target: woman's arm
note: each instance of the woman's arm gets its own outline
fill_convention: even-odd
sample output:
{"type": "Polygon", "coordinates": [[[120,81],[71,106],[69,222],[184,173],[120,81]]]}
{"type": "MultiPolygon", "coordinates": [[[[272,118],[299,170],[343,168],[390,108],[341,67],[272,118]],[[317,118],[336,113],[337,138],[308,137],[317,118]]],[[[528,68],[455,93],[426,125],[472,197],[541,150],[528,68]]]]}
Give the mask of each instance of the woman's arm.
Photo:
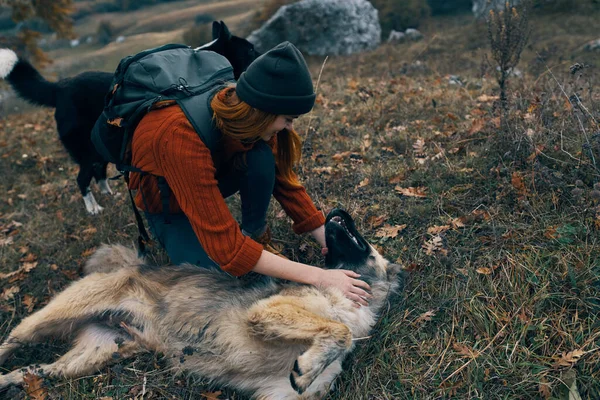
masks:
{"type": "Polygon", "coordinates": [[[253,269],[254,272],[273,277],[311,285],[318,287],[335,287],[342,291],[347,298],[355,302],[357,306],[364,305],[368,305],[367,299],[372,298],[369,293],[370,287],[367,283],[359,279],[360,275],[352,271],[338,269],[332,270],[328,270],[288,260],[263,250],[258,262],[253,269]]]}
{"type": "Polygon", "coordinates": [[[321,225],[321,226],[310,232],[310,233],[313,237],[319,244],[322,248],[322,251],[321,251],[323,255],[327,254],[327,248],[325,234],[325,225],[321,225]]]}

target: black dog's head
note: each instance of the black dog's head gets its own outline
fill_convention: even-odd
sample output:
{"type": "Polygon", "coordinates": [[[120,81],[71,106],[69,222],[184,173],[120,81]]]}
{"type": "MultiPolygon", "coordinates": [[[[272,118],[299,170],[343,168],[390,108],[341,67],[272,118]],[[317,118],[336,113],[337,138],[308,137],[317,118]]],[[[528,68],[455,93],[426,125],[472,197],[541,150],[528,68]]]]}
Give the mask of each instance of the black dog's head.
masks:
{"type": "Polygon", "coordinates": [[[214,21],[212,28],[213,41],[196,49],[199,50],[209,50],[220,54],[227,58],[233,67],[234,76],[236,80],[261,53],[254,49],[254,45],[245,39],[232,35],[226,25],[223,21],[214,21]]]}
{"type": "Polygon", "coordinates": [[[325,262],[327,268],[335,268],[352,270],[360,274],[365,280],[370,281],[374,279],[395,280],[401,269],[400,265],[391,263],[378,253],[376,249],[371,246],[356,229],[353,219],[348,213],[340,209],[334,209],[328,215],[326,219],[325,232],[328,251],[325,262]]]}

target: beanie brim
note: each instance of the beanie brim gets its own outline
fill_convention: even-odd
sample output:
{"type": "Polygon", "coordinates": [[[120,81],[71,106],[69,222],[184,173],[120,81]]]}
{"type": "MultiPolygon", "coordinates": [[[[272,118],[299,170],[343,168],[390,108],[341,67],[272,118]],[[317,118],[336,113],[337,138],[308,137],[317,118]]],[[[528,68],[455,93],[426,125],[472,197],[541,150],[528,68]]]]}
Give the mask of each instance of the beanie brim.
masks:
{"type": "Polygon", "coordinates": [[[236,92],[239,98],[251,106],[262,111],[278,115],[299,115],[309,113],[314,105],[316,97],[316,93],[300,96],[281,96],[265,93],[255,89],[248,83],[244,76],[246,73],[244,72],[240,77],[237,83],[236,92]]]}

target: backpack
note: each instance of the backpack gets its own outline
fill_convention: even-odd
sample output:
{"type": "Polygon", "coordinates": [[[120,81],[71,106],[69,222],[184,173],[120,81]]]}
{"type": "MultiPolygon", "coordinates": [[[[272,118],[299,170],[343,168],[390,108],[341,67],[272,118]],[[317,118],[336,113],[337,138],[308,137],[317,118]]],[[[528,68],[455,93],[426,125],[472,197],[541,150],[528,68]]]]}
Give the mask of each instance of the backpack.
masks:
{"type": "MultiPolygon", "coordinates": [[[[108,162],[113,163],[124,178],[129,188],[129,172],[146,173],[131,165],[130,143],[135,130],[142,117],[163,101],[176,102],[181,108],[199,136],[213,154],[217,149],[220,135],[215,134],[216,129],[213,124],[210,101],[216,90],[227,82],[234,81],[233,68],[225,57],[212,51],[196,50],[184,45],[176,44],[169,44],[126,57],[121,60],[114,75],[109,93],[105,96],[105,105],[92,130],[91,139],[98,153],[108,162]]],[[[138,250],[141,255],[145,253],[145,244],[149,239],[140,214],[134,202],[131,190],[128,190],[138,226],[138,250]]],[[[158,181],[165,219],[168,224],[168,209],[170,190],[164,178],[159,176],[158,181]]]]}
{"type": "Polygon", "coordinates": [[[178,103],[207,147],[213,152],[217,146],[218,135],[213,135],[212,116],[209,105],[210,98],[215,89],[229,81],[234,81],[232,66],[226,58],[212,51],[194,50],[188,46],[177,44],[170,44],[164,46],[143,51],[137,54],[123,58],[118,65],[111,84],[111,88],[105,99],[105,105],[102,113],[93,127],[91,137],[96,150],[106,161],[114,164],[120,172],[134,171],[142,172],[130,165],[129,145],[134,131],[143,116],[159,102],[166,101],[174,101],[178,103]]]}

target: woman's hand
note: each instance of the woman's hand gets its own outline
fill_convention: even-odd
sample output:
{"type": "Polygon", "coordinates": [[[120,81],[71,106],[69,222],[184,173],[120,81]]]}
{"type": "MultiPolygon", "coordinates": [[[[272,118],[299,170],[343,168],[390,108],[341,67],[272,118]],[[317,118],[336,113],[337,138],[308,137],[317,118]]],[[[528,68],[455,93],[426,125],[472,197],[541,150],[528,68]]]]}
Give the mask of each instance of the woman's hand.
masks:
{"type": "Polygon", "coordinates": [[[316,241],[322,246],[321,253],[324,257],[326,255],[328,251],[326,243],[325,233],[325,229],[324,225],[322,225],[314,230],[310,232],[310,233],[316,241]]]}
{"type": "Polygon", "coordinates": [[[285,259],[264,250],[263,250],[259,259],[252,271],[277,278],[289,280],[300,283],[307,284],[317,287],[332,287],[340,289],[346,298],[354,302],[355,306],[368,305],[368,300],[372,297],[369,292],[371,289],[367,283],[359,279],[360,275],[352,271],[339,269],[325,269],[300,263],[285,259]]]}
{"type": "Polygon", "coordinates": [[[350,300],[354,301],[356,307],[360,307],[361,305],[368,306],[368,299],[372,298],[372,296],[369,292],[371,289],[367,283],[359,279],[360,275],[352,271],[348,270],[334,269],[336,270],[322,270],[321,275],[315,285],[318,287],[332,287],[337,288],[350,300]]]}

